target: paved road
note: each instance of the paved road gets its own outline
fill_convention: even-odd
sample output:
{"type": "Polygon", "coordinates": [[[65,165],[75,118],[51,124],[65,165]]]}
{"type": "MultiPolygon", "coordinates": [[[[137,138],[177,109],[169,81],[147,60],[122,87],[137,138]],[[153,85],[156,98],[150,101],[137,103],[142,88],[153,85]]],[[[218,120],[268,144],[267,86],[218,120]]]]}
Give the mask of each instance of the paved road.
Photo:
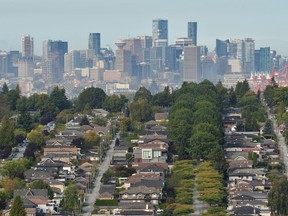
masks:
{"type": "Polygon", "coordinates": [[[287,147],[284,136],[280,132],[280,130],[278,126],[277,125],[276,118],[269,112],[268,111],[268,115],[270,119],[273,123],[273,128],[278,140],[278,147],[280,151],[280,155],[282,160],[285,167],[285,172],[284,170],[286,176],[288,176],[288,154],[287,147]]]}
{"type": "Polygon", "coordinates": [[[115,143],[115,139],[118,138],[119,138],[119,134],[116,134],[114,141],[113,139],[110,145],[110,149],[108,150],[105,158],[103,162],[99,168],[98,169],[95,181],[93,185],[94,188],[93,189],[91,194],[88,194],[88,200],[87,202],[88,206],[86,206],[83,208],[84,216],[90,216],[92,213],[94,209],[94,204],[96,200],[96,199],[99,195],[99,192],[101,183],[100,181],[104,173],[108,168],[110,164],[110,161],[113,155],[115,143]]]}
{"type": "Polygon", "coordinates": [[[191,216],[200,216],[201,214],[202,213],[208,209],[208,204],[202,201],[198,200],[198,199],[200,195],[198,191],[195,186],[193,189],[193,203],[194,213],[191,214],[191,216]]]}
{"type": "MultiPolygon", "coordinates": [[[[268,118],[272,121],[273,125],[273,129],[276,136],[277,136],[278,142],[278,147],[280,151],[280,156],[282,160],[285,167],[285,172],[284,170],[286,176],[288,176],[288,151],[284,136],[280,133],[280,130],[278,126],[277,125],[276,116],[275,116],[270,112],[270,108],[265,104],[264,100],[262,100],[262,102],[266,109],[268,114],[268,118]]],[[[262,97],[263,98],[263,94],[262,97]]]]}
{"type": "Polygon", "coordinates": [[[15,153],[16,154],[13,158],[13,160],[18,160],[19,158],[23,158],[24,157],[24,153],[26,149],[26,145],[22,146],[19,146],[18,148],[19,152],[15,153]]]}

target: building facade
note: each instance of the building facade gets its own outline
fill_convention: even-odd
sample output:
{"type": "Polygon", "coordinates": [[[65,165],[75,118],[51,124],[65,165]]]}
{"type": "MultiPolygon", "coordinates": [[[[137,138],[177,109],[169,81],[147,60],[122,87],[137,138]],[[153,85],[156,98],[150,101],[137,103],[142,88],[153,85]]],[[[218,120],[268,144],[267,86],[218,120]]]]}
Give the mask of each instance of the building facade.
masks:
{"type": "Polygon", "coordinates": [[[22,56],[25,57],[33,57],[34,55],[34,41],[33,36],[32,38],[29,34],[28,36],[23,36],[22,39],[22,56]]]}
{"type": "Polygon", "coordinates": [[[43,42],[43,58],[42,69],[44,78],[46,82],[51,83],[57,83],[61,82],[63,78],[64,68],[64,56],[66,52],[67,54],[68,48],[68,42],[62,41],[55,41],[49,40],[43,42]]]}
{"type": "Polygon", "coordinates": [[[270,47],[262,47],[264,48],[260,48],[260,68],[259,68],[261,72],[266,72],[270,73],[271,71],[271,62],[270,51],[270,47]]]}
{"type": "Polygon", "coordinates": [[[193,82],[197,82],[195,83],[201,82],[202,78],[202,72],[200,54],[200,47],[198,46],[186,46],[185,48],[184,46],[184,51],[183,70],[183,81],[193,82]]]}
{"type": "Polygon", "coordinates": [[[226,57],[228,56],[228,52],[227,52],[228,50],[227,41],[223,41],[218,39],[216,39],[216,48],[215,50],[217,57],[226,57]]]}
{"type": "Polygon", "coordinates": [[[196,46],[197,46],[197,22],[188,22],[188,38],[191,38],[192,39],[192,43],[196,46]]]}
{"type": "Polygon", "coordinates": [[[167,44],[168,42],[168,20],[158,19],[156,19],[152,21],[152,36],[154,44],[156,40],[167,40],[167,44]]]}
{"type": "Polygon", "coordinates": [[[94,50],[94,54],[100,55],[98,54],[100,54],[101,44],[101,37],[100,33],[89,33],[89,36],[88,49],[90,49],[94,50]]]}
{"type": "Polygon", "coordinates": [[[121,40],[115,43],[118,48],[116,51],[116,56],[115,69],[121,71],[119,72],[124,72],[130,75],[132,72],[132,60],[131,51],[129,50],[125,50],[124,47],[126,44],[127,43],[121,40]]]}

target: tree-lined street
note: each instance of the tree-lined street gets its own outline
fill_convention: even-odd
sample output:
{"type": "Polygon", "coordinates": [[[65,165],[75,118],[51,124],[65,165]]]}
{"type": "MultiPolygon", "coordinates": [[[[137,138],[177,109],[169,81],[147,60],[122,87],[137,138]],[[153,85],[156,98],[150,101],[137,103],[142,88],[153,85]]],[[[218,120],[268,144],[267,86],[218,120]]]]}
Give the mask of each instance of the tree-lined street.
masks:
{"type": "Polygon", "coordinates": [[[92,213],[94,209],[94,205],[96,200],[99,195],[99,192],[101,183],[101,179],[104,173],[108,168],[110,164],[110,161],[112,157],[115,145],[115,142],[118,137],[119,139],[119,134],[117,133],[113,140],[111,142],[110,147],[103,162],[100,166],[97,171],[96,177],[94,182],[92,192],[89,194],[88,195],[87,200],[87,206],[86,206],[83,208],[84,216],[90,216],[92,213]]]}

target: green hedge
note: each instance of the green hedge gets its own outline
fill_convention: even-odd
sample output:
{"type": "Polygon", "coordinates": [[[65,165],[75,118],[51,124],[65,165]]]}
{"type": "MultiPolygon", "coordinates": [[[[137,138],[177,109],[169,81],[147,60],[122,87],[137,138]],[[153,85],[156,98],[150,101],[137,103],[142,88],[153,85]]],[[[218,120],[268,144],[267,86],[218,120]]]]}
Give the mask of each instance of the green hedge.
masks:
{"type": "Polygon", "coordinates": [[[95,205],[98,206],[117,206],[118,204],[118,200],[96,200],[95,205]]]}

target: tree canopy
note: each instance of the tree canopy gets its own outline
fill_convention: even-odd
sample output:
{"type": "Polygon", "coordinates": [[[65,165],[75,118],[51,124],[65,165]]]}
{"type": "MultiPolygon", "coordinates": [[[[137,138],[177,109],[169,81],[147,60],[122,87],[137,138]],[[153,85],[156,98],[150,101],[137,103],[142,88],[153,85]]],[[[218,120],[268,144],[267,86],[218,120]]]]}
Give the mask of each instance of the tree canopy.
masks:
{"type": "Polygon", "coordinates": [[[140,87],[137,92],[136,92],[134,97],[134,101],[137,101],[141,99],[146,100],[150,103],[151,101],[152,103],[152,96],[151,92],[144,87],[140,87]]]}
{"type": "Polygon", "coordinates": [[[7,145],[12,146],[14,145],[15,141],[14,128],[14,124],[9,120],[8,116],[4,116],[1,123],[2,123],[0,127],[0,147],[3,148],[7,146],[7,145]]]}
{"type": "Polygon", "coordinates": [[[62,111],[62,110],[71,108],[71,103],[67,98],[65,94],[65,90],[64,88],[60,89],[57,85],[56,87],[54,87],[50,95],[50,99],[53,104],[60,110],[58,111],[62,111]]]}
{"type": "Polygon", "coordinates": [[[288,204],[287,206],[288,200],[288,181],[286,177],[282,177],[279,179],[274,180],[272,189],[270,191],[268,195],[268,203],[271,210],[271,213],[276,213],[279,215],[288,215],[288,204]]]}
{"type": "Polygon", "coordinates": [[[120,112],[122,111],[125,105],[128,101],[128,99],[123,95],[111,95],[106,97],[103,103],[103,108],[111,113],[115,113],[120,112]]]}
{"type": "Polygon", "coordinates": [[[104,91],[100,88],[91,87],[85,89],[79,94],[77,104],[76,102],[76,107],[79,111],[83,111],[83,110],[87,103],[88,104],[90,108],[102,108],[102,106],[106,98],[106,95],[104,91]]]}
{"type": "Polygon", "coordinates": [[[72,184],[69,184],[64,191],[63,207],[62,205],[63,210],[68,211],[75,212],[75,210],[79,208],[78,191],[76,187],[72,184]]]}

